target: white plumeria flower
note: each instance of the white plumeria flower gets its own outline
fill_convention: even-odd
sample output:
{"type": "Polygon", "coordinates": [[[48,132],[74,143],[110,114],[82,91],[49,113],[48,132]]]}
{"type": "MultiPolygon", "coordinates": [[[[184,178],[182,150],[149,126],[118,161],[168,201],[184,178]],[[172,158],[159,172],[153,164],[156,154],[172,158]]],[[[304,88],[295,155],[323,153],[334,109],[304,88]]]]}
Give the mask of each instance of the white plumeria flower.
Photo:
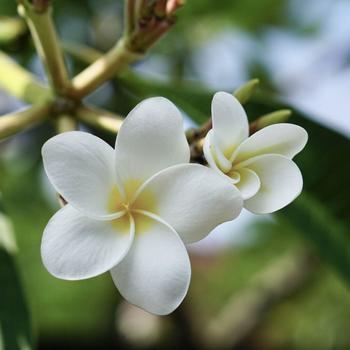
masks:
{"type": "Polygon", "coordinates": [[[204,143],[204,154],[209,166],[220,173],[239,189],[244,200],[244,207],[250,211],[257,214],[271,213],[284,207],[294,200],[301,192],[303,184],[302,176],[298,167],[291,159],[305,147],[308,137],[307,132],[301,127],[293,124],[283,123],[267,126],[249,137],[249,125],[246,113],[237,99],[231,94],[224,92],[219,92],[214,95],[212,103],[212,119],[213,127],[206,136],[204,143]]]}
{"type": "Polygon", "coordinates": [[[242,209],[242,201],[239,191],[218,176],[213,170],[197,164],[188,164],[190,156],[189,147],[183,131],[182,118],[177,108],[165,98],[158,97],[145,100],[133,109],[123,123],[117,137],[115,150],[102,140],[90,134],[76,131],[60,134],[46,142],[42,150],[45,170],[54,187],[69,204],[57,212],[49,222],[44,232],[41,250],[44,265],[50,273],[59,278],[73,280],[89,278],[110,270],[113,280],[123,297],[132,303],[154,314],[169,314],[180,304],[187,292],[191,274],[189,258],[184,244],[202,239],[219,224],[237,217],[242,209]]]}

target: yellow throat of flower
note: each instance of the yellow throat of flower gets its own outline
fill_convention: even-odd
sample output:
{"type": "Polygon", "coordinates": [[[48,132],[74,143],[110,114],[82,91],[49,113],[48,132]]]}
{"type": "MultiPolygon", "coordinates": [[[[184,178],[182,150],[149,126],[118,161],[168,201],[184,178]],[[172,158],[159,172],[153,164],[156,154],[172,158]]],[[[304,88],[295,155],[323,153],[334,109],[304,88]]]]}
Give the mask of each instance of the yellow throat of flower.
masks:
{"type": "Polygon", "coordinates": [[[155,195],[151,190],[147,189],[142,192],[136,199],[133,199],[134,195],[141,185],[143,181],[131,179],[124,182],[125,199],[115,185],[111,191],[108,199],[107,208],[110,213],[114,213],[122,211],[125,211],[125,215],[120,218],[112,220],[113,227],[120,232],[129,233],[130,229],[130,221],[129,216],[131,215],[135,222],[135,229],[136,233],[140,233],[148,231],[152,225],[153,220],[139,211],[146,211],[155,214],[157,213],[157,203],[155,195]]]}

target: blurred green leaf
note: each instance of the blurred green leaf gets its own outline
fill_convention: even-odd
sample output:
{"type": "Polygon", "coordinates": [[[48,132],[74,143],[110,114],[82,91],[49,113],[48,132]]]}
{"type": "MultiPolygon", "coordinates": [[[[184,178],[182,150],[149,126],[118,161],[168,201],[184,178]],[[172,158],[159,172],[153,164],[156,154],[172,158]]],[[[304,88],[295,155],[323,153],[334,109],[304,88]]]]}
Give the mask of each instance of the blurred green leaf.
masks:
{"type": "Polygon", "coordinates": [[[344,225],[335,218],[327,207],[305,192],[295,203],[287,207],[284,211],[277,215],[283,222],[288,223],[300,233],[304,237],[310,240],[324,258],[330,261],[336,268],[339,273],[350,283],[350,275],[349,271],[350,261],[350,241],[349,232],[344,225]]]}
{"type": "Polygon", "coordinates": [[[49,219],[59,207],[55,192],[48,184],[43,186],[43,175],[39,161],[24,169],[12,169],[11,166],[15,163],[23,163],[28,159],[29,155],[40,156],[40,148],[43,142],[36,133],[34,144],[30,150],[13,160],[1,171],[1,160],[0,164],[0,186],[6,206],[6,210],[13,223],[14,230],[17,234],[17,244],[20,252],[16,257],[16,264],[23,272],[22,279],[32,317],[34,330],[38,329],[41,342],[63,339],[68,339],[73,342],[81,341],[92,347],[97,338],[108,342],[115,316],[115,311],[120,299],[119,295],[109,274],[105,274],[96,278],[79,281],[67,281],[58,279],[49,274],[43,265],[40,253],[40,248],[42,233],[49,219]]]}
{"type": "Polygon", "coordinates": [[[29,313],[26,303],[24,293],[18,275],[16,265],[14,260],[14,256],[16,249],[11,225],[8,218],[4,214],[0,212],[0,299],[0,348],[6,350],[28,350],[33,348],[33,341],[31,333],[31,325],[29,313]]]}
{"type": "MultiPolygon", "coordinates": [[[[348,283],[350,283],[350,217],[349,204],[350,188],[349,184],[350,174],[350,169],[347,161],[350,150],[350,139],[310,119],[300,112],[294,110],[293,116],[290,121],[303,127],[308,131],[309,139],[307,146],[296,158],[296,162],[302,170],[304,181],[303,195],[291,205],[279,212],[277,216],[282,217],[291,225],[305,238],[310,241],[317,250],[320,256],[332,264],[348,283]]],[[[254,105],[254,109],[278,108],[275,103],[267,98],[262,97],[254,105]]]]}

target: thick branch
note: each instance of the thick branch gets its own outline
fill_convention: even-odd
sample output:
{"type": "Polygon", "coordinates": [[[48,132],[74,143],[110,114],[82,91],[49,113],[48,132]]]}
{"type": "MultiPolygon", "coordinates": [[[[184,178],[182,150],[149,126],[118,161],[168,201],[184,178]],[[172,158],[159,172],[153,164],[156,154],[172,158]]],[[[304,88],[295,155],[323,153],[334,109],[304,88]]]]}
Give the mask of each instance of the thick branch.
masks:
{"type": "Polygon", "coordinates": [[[56,94],[63,95],[69,87],[69,79],[62,51],[59,45],[59,41],[52,18],[52,9],[48,0],[42,6],[41,2],[36,6],[30,3],[26,0],[22,0],[19,9],[20,14],[25,18],[33,38],[36,49],[45,67],[51,85],[56,94]]]}
{"type": "Polygon", "coordinates": [[[51,105],[47,104],[48,105],[34,106],[27,109],[16,112],[0,117],[0,140],[10,136],[15,134],[44,120],[49,117],[51,105]]]}
{"type": "Polygon", "coordinates": [[[26,70],[20,66],[7,55],[0,51],[0,88],[2,88],[15,97],[27,103],[34,104],[45,102],[52,99],[52,95],[50,91],[38,82],[33,75],[26,70]]]}
{"type": "Polygon", "coordinates": [[[123,120],[120,116],[117,116],[107,111],[93,107],[81,106],[76,111],[76,115],[79,120],[93,127],[115,134],[119,131],[123,120]]]}

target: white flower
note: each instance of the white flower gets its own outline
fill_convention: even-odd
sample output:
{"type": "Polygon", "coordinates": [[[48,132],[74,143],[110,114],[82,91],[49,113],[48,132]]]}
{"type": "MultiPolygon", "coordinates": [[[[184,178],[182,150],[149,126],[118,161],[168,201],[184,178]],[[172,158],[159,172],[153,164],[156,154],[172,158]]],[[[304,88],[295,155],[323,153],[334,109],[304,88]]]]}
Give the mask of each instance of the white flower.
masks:
{"type": "Polygon", "coordinates": [[[308,136],[306,131],[297,125],[285,123],[275,124],[264,128],[249,137],[249,123],[244,109],[233,95],[223,92],[219,92],[214,95],[212,103],[212,119],[213,127],[206,136],[204,144],[204,154],[209,166],[220,173],[239,189],[244,200],[244,207],[254,213],[271,213],[284,207],[294,200],[301,192],[303,183],[301,172],[297,166],[291,159],[305,147],[308,136]]]}
{"type": "Polygon", "coordinates": [[[203,238],[216,226],[239,215],[242,207],[242,200],[239,191],[218,176],[213,170],[197,164],[189,164],[189,148],[183,131],[181,114],[171,102],[159,97],[146,100],[134,108],[125,120],[117,137],[115,150],[102,140],[90,134],[81,132],[69,132],[58,135],[46,142],[42,151],[45,170],[55,189],[64,197],[68,204],[54,215],[44,231],[41,250],[44,266],[56,277],[69,280],[77,280],[92,277],[111,270],[112,278],[120,292],[128,301],[154,314],[166,314],[172,312],[181,302],[186,294],[190,279],[190,263],[184,243],[194,242],[203,238]]]}

